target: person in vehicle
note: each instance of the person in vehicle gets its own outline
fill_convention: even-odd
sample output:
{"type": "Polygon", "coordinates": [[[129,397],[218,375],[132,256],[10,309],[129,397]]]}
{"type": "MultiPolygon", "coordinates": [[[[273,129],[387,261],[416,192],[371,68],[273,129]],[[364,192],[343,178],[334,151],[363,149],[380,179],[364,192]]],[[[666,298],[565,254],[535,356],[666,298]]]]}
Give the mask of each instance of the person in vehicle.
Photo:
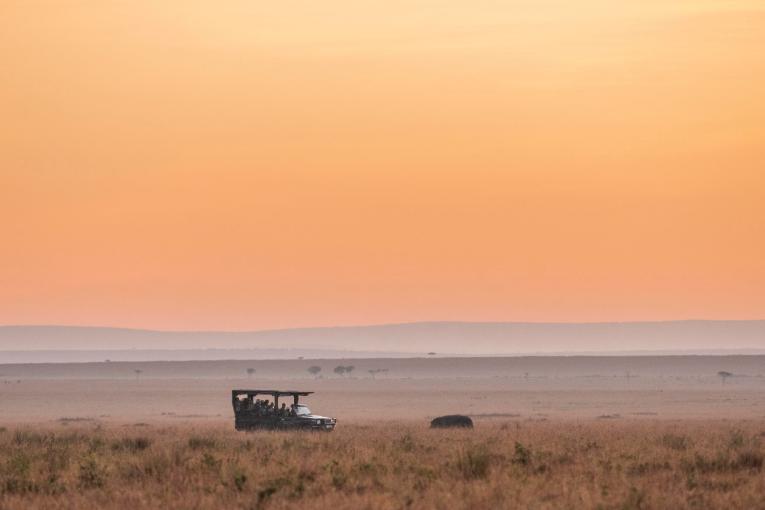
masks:
{"type": "Polygon", "coordinates": [[[308,415],[310,414],[310,411],[307,406],[306,406],[302,404],[297,404],[299,405],[293,405],[292,408],[293,412],[295,416],[308,415]]]}

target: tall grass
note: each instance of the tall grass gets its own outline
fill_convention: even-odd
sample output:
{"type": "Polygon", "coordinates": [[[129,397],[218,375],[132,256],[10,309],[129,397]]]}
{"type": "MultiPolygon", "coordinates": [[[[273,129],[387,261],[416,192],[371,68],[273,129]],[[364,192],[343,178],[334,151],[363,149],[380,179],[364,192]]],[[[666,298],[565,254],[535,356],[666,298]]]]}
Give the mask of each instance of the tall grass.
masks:
{"type": "Polygon", "coordinates": [[[761,508],[765,485],[765,424],[712,422],[667,423],[656,421],[525,422],[518,420],[511,426],[480,421],[474,430],[433,430],[409,424],[344,425],[332,433],[270,432],[236,433],[227,426],[144,426],[140,428],[86,424],[0,429],[0,509],[67,508],[165,508],[170,509],[207,508],[282,509],[299,507],[340,509],[459,508],[761,508]]]}

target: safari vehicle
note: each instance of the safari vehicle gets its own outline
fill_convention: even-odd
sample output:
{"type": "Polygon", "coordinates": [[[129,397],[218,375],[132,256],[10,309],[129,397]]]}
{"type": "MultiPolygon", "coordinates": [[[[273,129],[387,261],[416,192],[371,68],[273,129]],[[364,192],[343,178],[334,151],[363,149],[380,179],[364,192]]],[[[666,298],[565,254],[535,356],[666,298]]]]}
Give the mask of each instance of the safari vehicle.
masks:
{"type": "Polygon", "coordinates": [[[235,417],[235,430],[278,429],[295,429],[332,431],[336,424],[336,419],[313,414],[305,404],[299,403],[299,398],[307,396],[314,392],[268,390],[232,390],[232,401],[235,417]],[[280,409],[279,397],[292,397],[292,404],[280,409]]]}

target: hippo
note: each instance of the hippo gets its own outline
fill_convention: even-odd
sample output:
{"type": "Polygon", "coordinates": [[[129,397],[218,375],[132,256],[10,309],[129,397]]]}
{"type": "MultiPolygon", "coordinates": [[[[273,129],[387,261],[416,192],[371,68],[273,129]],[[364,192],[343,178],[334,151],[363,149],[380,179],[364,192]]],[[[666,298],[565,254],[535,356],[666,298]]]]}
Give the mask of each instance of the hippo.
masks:
{"type": "Polygon", "coordinates": [[[469,416],[461,415],[449,415],[437,417],[431,421],[431,428],[452,428],[456,427],[463,428],[473,428],[473,421],[469,416]]]}

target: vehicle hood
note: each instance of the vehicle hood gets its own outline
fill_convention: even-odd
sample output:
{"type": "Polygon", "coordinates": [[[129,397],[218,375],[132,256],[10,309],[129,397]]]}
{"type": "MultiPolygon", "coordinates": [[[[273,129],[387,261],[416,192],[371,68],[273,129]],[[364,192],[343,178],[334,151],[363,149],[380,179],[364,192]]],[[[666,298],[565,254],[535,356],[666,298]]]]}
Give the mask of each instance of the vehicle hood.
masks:
{"type": "Polygon", "coordinates": [[[325,420],[331,420],[332,418],[324,416],[313,414],[309,414],[311,415],[304,415],[299,418],[305,419],[309,419],[314,420],[318,419],[325,420]]]}

